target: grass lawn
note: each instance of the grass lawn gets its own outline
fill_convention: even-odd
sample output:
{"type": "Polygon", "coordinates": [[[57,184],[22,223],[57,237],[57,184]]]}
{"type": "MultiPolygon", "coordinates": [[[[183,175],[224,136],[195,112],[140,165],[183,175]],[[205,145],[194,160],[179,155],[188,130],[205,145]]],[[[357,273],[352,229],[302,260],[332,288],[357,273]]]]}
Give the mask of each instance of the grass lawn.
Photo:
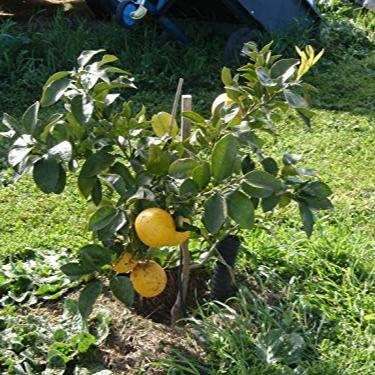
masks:
{"type": "MultiPolygon", "coordinates": [[[[310,42],[318,48],[325,47],[326,55],[306,80],[320,89],[313,99],[313,108],[316,113],[311,131],[307,129],[293,116],[286,117],[279,128],[280,140],[268,145],[268,151],[277,157],[287,152],[302,154],[304,165],[320,171],[322,177],[333,188],[335,211],[321,218],[311,239],[305,237],[296,211],[270,214],[264,217],[263,228],[247,235],[240,256],[238,275],[240,290],[238,299],[229,307],[206,306],[194,313],[193,332],[199,332],[206,353],[203,361],[178,354],[157,365],[169,374],[242,374],[371,375],[375,373],[375,54],[374,46],[375,13],[364,13],[342,5],[335,8],[326,8],[326,23],[318,37],[310,42]]],[[[193,94],[195,109],[208,112],[213,98],[220,93],[220,71],[224,41],[221,37],[201,38],[189,48],[179,48],[160,39],[155,24],[126,33],[115,26],[85,20],[79,21],[59,15],[50,21],[36,19],[25,27],[8,20],[0,23],[0,111],[18,115],[40,96],[42,83],[53,72],[71,67],[80,50],[104,48],[120,57],[122,65],[136,76],[138,89],[132,96],[133,100],[145,103],[151,113],[161,109],[170,111],[177,80],[183,76],[186,81],[185,92],[193,94]],[[11,35],[12,41],[5,42],[4,34],[11,35]]],[[[0,259],[32,249],[78,249],[90,236],[85,230],[85,204],[74,189],[68,187],[62,196],[46,196],[38,192],[28,177],[15,184],[0,187],[0,259]]],[[[293,49],[280,40],[275,42],[275,48],[287,55],[293,54],[293,49]]]]}

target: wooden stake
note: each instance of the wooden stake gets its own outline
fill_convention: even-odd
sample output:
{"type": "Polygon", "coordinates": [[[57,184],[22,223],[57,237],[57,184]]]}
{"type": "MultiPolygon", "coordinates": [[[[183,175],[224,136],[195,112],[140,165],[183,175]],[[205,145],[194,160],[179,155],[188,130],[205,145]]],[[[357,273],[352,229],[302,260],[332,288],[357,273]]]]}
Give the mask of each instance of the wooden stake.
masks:
{"type": "Polygon", "coordinates": [[[173,124],[176,118],[178,107],[179,100],[181,96],[184,80],[183,78],[180,78],[178,84],[174,100],[169,127],[169,134],[171,137],[173,129],[173,124]]]}
{"type": "MultiPolygon", "coordinates": [[[[171,310],[171,323],[173,327],[179,319],[185,316],[185,307],[189,281],[190,275],[190,269],[191,259],[189,249],[188,241],[185,241],[180,247],[181,260],[179,278],[180,276],[179,289],[175,303],[171,310]]],[[[188,140],[190,136],[191,125],[191,121],[182,116],[181,121],[181,133],[182,141],[188,140]]],[[[192,109],[192,95],[183,95],[181,103],[181,113],[193,110],[192,109]]]]}
{"type": "Polygon", "coordinates": [[[182,141],[188,140],[190,136],[191,126],[191,121],[185,118],[184,119],[183,113],[186,112],[192,111],[192,96],[190,95],[182,95],[181,106],[182,113],[181,116],[181,131],[182,141]]]}

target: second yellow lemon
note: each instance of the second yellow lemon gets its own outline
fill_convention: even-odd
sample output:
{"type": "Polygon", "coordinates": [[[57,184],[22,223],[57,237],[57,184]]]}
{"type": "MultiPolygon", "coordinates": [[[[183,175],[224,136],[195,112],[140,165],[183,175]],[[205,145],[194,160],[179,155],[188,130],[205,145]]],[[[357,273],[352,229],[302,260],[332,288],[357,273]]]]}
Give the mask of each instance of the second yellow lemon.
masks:
{"type": "Polygon", "coordinates": [[[135,229],[138,236],[141,241],[148,246],[151,247],[176,246],[182,243],[188,239],[190,235],[190,231],[183,232],[179,232],[176,230],[176,226],[172,216],[169,212],[159,208],[150,208],[141,212],[137,217],[135,221],[135,229]]]}

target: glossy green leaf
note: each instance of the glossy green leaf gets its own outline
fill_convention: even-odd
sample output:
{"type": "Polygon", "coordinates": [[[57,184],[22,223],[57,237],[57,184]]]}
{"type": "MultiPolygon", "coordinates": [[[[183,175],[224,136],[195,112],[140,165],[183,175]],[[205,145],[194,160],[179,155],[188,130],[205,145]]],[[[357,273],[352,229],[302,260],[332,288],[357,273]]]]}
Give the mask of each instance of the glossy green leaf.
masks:
{"type": "Polygon", "coordinates": [[[245,175],[246,181],[249,185],[258,188],[267,190],[273,193],[277,193],[284,190],[285,186],[283,182],[267,172],[259,170],[255,170],[245,175]]]}
{"type": "Polygon", "coordinates": [[[112,263],[112,255],[113,257],[112,251],[99,245],[92,244],[85,246],[80,249],[80,260],[83,267],[89,269],[98,270],[103,266],[112,263]]]}
{"type": "Polygon", "coordinates": [[[66,173],[62,165],[54,159],[50,158],[45,159],[43,158],[38,161],[34,164],[33,175],[34,180],[36,184],[40,190],[47,194],[52,193],[60,194],[64,190],[66,181],[66,173]]]}
{"type": "Polygon", "coordinates": [[[169,170],[169,175],[175,178],[180,179],[184,179],[189,177],[193,175],[193,170],[197,167],[198,163],[194,159],[186,158],[184,159],[179,159],[175,161],[170,165],[169,170]]]}
{"type": "Polygon", "coordinates": [[[222,70],[221,75],[221,79],[225,87],[226,86],[232,86],[232,77],[231,70],[229,68],[225,67],[222,70]]]}
{"type": "Polygon", "coordinates": [[[65,162],[69,162],[71,160],[72,156],[72,151],[73,151],[71,143],[67,141],[64,141],[49,149],[48,154],[49,155],[53,157],[57,157],[61,160],[65,162]]]}
{"type": "Polygon", "coordinates": [[[70,277],[79,277],[87,274],[93,271],[91,270],[93,269],[87,268],[85,267],[81,264],[77,262],[72,262],[64,265],[60,268],[62,272],[66,275],[70,277]]]}
{"type": "Polygon", "coordinates": [[[128,277],[124,276],[116,276],[110,279],[110,288],[115,297],[125,304],[127,306],[132,306],[134,302],[134,290],[132,285],[128,277]]]}
{"type": "Polygon", "coordinates": [[[117,214],[118,210],[111,206],[104,206],[100,208],[91,216],[89,223],[89,229],[92,231],[97,231],[104,228],[105,227],[112,221],[117,214]]]}
{"type": "Polygon", "coordinates": [[[315,220],[314,215],[310,208],[305,204],[300,202],[299,205],[299,210],[302,221],[303,222],[304,230],[309,238],[312,234],[315,220]]]}
{"type": "Polygon", "coordinates": [[[160,175],[161,176],[167,174],[168,172],[170,161],[168,154],[165,151],[161,150],[159,146],[155,145],[151,145],[149,149],[148,158],[146,166],[148,171],[156,175],[160,175]]]}
{"type": "Polygon", "coordinates": [[[262,160],[261,163],[265,171],[273,175],[273,176],[277,176],[279,169],[279,168],[277,163],[273,158],[269,157],[262,160]]]}
{"type": "Polygon", "coordinates": [[[211,158],[211,164],[212,174],[216,183],[219,183],[230,176],[233,172],[235,163],[238,153],[238,143],[236,137],[231,134],[228,134],[218,141],[214,146],[211,158]]]}
{"type": "Polygon", "coordinates": [[[24,113],[22,117],[22,123],[23,127],[28,134],[34,134],[37,125],[38,119],[38,115],[39,111],[40,103],[37,101],[28,108],[24,113]]]}
{"type": "Polygon", "coordinates": [[[83,67],[87,65],[94,56],[105,51],[104,49],[100,49],[96,50],[88,50],[81,52],[81,53],[77,59],[78,65],[81,67],[83,67]]]}
{"type": "Polygon", "coordinates": [[[52,105],[59,101],[66,91],[70,85],[72,81],[68,78],[62,78],[64,79],[57,80],[44,87],[42,97],[40,102],[42,106],[47,107],[52,105]]]}
{"type": "Polygon", "coordinates": [[[78,304],[79,311],[81,315],[84,320],[88,319],[92,312],[95,302],[102,292],[102,285],[99,281],[95,281],[88,284],[81,292],[79,297],[78,304]]]}
{"type": "Polygon", "coordinates": [[[152,127],[157,137],[161,138],[167,135],[174,137],[178,134],[178,128],[176,120],[173,121],[171,127],[171,114],[170,114],[166,112],[159,112],[159,113],[153,116],[151,121],[152,127]]]}
{"type": "Polygon", "coordinates": [[[320,181],[313,181],[315,182],[310,182],[303,187],[302,191],[313,196],[325,198],[331,195],[332,195],[332,191],[328,185],[320,181]]]}
{"type": "Polygon", "coordinates": [[[279,197],[281,196],[272,195],[268,197],[262,199],[261,204],[263,212],[268,212],[273,210],[279,203],[281,198],[279,197]]]}
{"type": "Polygon", "coordinates": [[[190,179],[186,179],[181,185],[179,189],[179,192],[181,196],[191,195],[199,193],[200,189],[199,189],[198,185],[193,179],[189,178],[190,179]]]}
{"type": "Polygon", "coordinates": [[[217,193],[211,197],[205,202],[204,207],[203,222],[208,231],[212,234],[217,234],[226,220],[228,216],[227,204],[225,198],[217,193]]]}
{"type": "Polygon", "coordinates": [[[211,177],[211,173],[210,166],[208,162],[205,162],[201,164],[194,168],[192,175],[193,180],[196,182],[200,190],[201,190],[205,189],[207,185],[208,185],[211,177]]]}
{"type": "Polygon", "coordinates": [[[238,224],[239,224],[241,228],[246,229],[252,229],[254,222],[254,207],[250,197],[240,191],[234,191],[227,196],[226,199],[228,210],[229,217],[233,220],[238,224]]]}
{"type": "Polygon", "coordinates": [[[82,167],[81,175],[85,177],[91,177],[95,176],[101,172],[102,172],[111,166],[115,160],[115,156],[114,156],[103,150],[91,155],[86,161],[82,167]]]}
{"type": "Polygon", "coordinates": [[[111,168],[111,172],[119,175],[122,177],[127,187],[133,187],[135,184],[135,180],[134,178],[127,167],[123,164],[119,162],[116,162],[111,168]]]}
{"type": "Polygon", "coordinates": [[[71,110],[74,117],[78,123],[82,125],[86,124],[91,120],[94,110],[94,104],[92,100],[92,99],[82,95],[76,95],[71,101],[71,110]]]}
{"type": "Polygon", "coordinates": [[[308,108],[308,104],[304,98],[300,95],[295,93],[288,89],[285,89],[284,91],[284,95],[286,100],[290,107],[299,109],[300,108],[308,108]]]}

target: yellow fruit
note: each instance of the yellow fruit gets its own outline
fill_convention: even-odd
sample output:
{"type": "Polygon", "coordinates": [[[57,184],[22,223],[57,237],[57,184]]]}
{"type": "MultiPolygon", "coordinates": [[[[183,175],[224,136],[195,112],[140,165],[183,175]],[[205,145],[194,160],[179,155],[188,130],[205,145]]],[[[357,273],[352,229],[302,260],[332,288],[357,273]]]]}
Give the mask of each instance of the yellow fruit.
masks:
{"type": "Polygon", "coordinates": [[[221,94],[214,100],[211,109],[212,116],[214,116],[217,109],[217,108],[223,104],[227,106],[231,105],[233,102],[233,100],[229,98],[227,94],[225,93],[221,94]]]}
{"type": "Polygon", "coordinates": [[[118,273],[128,273],[132,271],[135,268],[138,263],[134,258],[134,254],[130,253],[131,252],[126,252],[118,261],[113,268],[114,271],[118,273]]]}
{"type": "Polygon", "coordinates": [[[157,208],[150,208],[141,212],[137,217],[135,221],[135,229],[138,236],[141,241],[148,246],[151,247],[176,246],[187,240],[191,232],[177,232],[175,223],[171,214],[163,209],[157,208]]]}
{"type": "Polygon", "coordinates": [[[139,263],[133,270],[130,276],[131,281],[133,286],[137,293],[144,297],[149,298],[155,297],[163,292],[166,287],[167,283],[167,277],[166,273],[162,267],[158,264],[153,261],[149,261],[145,263],[139,263]]]}

